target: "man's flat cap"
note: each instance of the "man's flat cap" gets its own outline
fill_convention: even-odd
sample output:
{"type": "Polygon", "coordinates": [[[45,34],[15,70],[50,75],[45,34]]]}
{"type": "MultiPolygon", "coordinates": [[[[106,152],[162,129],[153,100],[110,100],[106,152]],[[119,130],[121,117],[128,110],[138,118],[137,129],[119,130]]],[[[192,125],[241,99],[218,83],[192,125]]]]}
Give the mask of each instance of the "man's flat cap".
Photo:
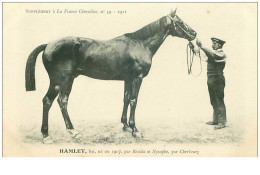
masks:
{"type": "Polygon", "coordinates": [[[212,37],[211,40],[216,42],[222,45],[224,45],[226,42],[225,41],[218,38],[212,37]]]}

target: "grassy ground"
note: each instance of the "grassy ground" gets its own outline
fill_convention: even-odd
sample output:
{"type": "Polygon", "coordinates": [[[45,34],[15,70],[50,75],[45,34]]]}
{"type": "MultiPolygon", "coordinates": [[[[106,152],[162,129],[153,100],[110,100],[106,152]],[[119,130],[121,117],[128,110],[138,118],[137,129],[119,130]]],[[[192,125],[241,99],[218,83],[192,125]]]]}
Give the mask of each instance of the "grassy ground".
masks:
{"type": "MultiPolygon", "coordinates": [[[[226,128],[219,130],[214,130],[213,126],[206,125],[204,121],[198,120],[200,121],[193,120],[189,122],[182,121],[168,122],[140,122],[137,124],[138,130],[142,133],[143,137],[141,138],[133,138],[130,132],[122,132],[122,123],[106,120],[99,121],[92,120],[92,122],[84,120],[74,121],[74,127],[81,133],[82,137],[81,139],[73,139],[66,131],[63,123],[55,124],[51,124],[49,133],[55,141],[55,144],[67,144],[94,145],[100,145],[104,144],[109,145],[145,144],[155,144],[159,143],[166,144],[176,144],[174,143],[183,144],[194,143],[199,144],[222,143],[233,143],[238,144],[242,141],[244,132],[243,127],[233,122],[229,122],[226,128]]],[[[23,129],[24,142],[29,143],[42,143],[42,137],[40,131],[40,127],[35,125],[35,126],[28,129],[23,129]]]]}

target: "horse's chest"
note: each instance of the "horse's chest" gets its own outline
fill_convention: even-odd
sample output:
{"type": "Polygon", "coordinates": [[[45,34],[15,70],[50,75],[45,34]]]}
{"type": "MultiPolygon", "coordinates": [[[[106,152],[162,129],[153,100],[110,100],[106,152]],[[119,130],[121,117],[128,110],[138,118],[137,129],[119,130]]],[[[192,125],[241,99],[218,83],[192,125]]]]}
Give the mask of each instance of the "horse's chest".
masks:
{"type": "Polygon", "coordinates": [[[142,48],[137,48],[130,53],[130,56],[134,64],[133,65],[133,69],[136,69],[137,71],[141,71],[142,73],[147,74],[149,72],[152,62],[151,55],[150,51],[146,49],[141,47],[142,48]]]}

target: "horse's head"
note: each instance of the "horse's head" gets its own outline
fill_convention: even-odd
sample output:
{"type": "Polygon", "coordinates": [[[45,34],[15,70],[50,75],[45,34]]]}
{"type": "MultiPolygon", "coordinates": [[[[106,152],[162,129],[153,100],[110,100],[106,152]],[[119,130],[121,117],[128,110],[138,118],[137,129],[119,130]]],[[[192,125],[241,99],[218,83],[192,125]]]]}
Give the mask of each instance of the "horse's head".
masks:
{"type": "Polygon", "coordinates": [[[186,39],[190,41],[194,40],[196,37],[197,33],[190,27],[181,20],[176,14],[176,9],[173,11],[168,15],[167,16],[171,22],[170,27],[169,34],[173,36],[175,36],[186,39]]]}

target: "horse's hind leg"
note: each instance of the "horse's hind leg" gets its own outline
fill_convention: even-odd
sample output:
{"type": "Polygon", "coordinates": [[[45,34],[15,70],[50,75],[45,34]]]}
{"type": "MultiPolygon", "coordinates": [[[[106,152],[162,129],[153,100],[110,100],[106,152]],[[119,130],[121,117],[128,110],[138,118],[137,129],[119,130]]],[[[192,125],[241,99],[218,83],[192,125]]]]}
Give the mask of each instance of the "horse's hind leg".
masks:
{"type": "Polygon", "coordinates": [[[121,120],[121,124],[122,122],[124,126],[123,127],[123,131],[130,131],[131,133],[131,130],[128,125],[127,122],[127,114],[128,108],[130,101],[130,94],[131,82],[127,80],[125,80],[124,85],[124,103],[122,115],[121,120]]]}
{"type": "Polygon", "coordinates": [[[68,101],[74,79],[75,78],[69,78],[64,80],[62,84],[63,85],[61,85],[57,87],[59,90],[58,104],[59,104],[63,117],[65,122],[66,128],[70,134],[74,137],[78,136],[79,133],[75,130],[70,119],[67,109],[68,101]]]}
{"type": "Polygon", "coordinates": [[[43,103],[43,115],[41,131],[43,135],[43,142],[46,143],[53,143],[54,141],[49,137],[48,130],[48,114],[54,100],[58,94],[58,92],[57,92],[52,84],[50,84],[48,91],[42,101],[43,103]]]}

